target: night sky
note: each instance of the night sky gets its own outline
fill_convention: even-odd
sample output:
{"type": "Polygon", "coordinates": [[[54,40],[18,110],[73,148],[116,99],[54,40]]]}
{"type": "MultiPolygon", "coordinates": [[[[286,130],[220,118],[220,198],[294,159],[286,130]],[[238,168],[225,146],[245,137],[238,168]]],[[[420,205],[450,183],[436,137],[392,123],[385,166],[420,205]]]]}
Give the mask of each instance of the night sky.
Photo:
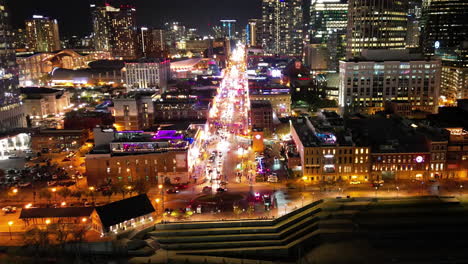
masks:
{"type": "MultiPolygon", "coordinates": [[[[188,27],[195,27],[199,28],[202,34],[212,33],[209,29],[221,19],[237,19],[240,25],[237,27],[237,31],[241,32],[241,27],[245,26],[248,18],[259,18],[261,15],[261,0],[108,0],[109,3],[118,2],[132,3],[137,8],[138,26],[159,26],[168,21],[180,21],[188,27]]],[[[96,0],[7,0],[7,4],[10,10],[12,17],[12,23],[15,28],[24,28],[24,20],[35,14],[47,16],[58,19],[61,35],[66,36],[77,35],[81,36],[91,32],[89,4],[96,0]]]]}

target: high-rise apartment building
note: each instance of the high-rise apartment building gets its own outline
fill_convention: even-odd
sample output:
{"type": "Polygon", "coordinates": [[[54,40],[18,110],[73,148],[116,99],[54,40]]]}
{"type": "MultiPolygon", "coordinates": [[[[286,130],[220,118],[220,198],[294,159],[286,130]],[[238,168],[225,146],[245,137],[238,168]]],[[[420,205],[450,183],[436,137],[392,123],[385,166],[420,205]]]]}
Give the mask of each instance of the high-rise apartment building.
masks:
{"type": "Polygon", "coordinates": [[[254,47],[260,44],[259,39],[260,35],[261,35],[259,30],[261,27],[261,20],[259,19],[249,19],[247,24],[246,31],[246,44],[251,47],[254,47]]]}
{"type": "Polygon", "coordinates": [[[449,52],[455,51],[463,42],[468,40],[468,0],[432,0],[426,2],[424,10],[424,30],[423,35],[424,50],[425,54],[432,55],[436,54],[436,51],[449,52]]]}
{"type": "Polygon", "coordinates": [[[165,39],[167,47],[167,49],[171,54],[175,54],[177,51],[177,43],[181,43],[187,39],[186,27],[180,22],[174,21],[173,22],[169,22],[165,23],[165,31],[166,35],[165,39]]]}
{"type": "Polygon", "coordinates": [[[137,50],[137,41],[136,36],[137,32],[136,21],[136,9],[131,6],[122,6],[118,8],[109,5],[99,6],[92,4],[91,6],[95,43],[96,50],[106,51],[110,51],[114,57],[126,59],[132,59],[136,58],[137,50]]]}
{"type": "Polygon", "coordinates": [[[301,56],[304,42],[303,29],[303,23],[302,0],[262,0],[262,23],[263,21],[262,44],[266,53],[297,56],[301,56]]]}
{"type": "Polygon", "coordinates": [[[328,70],[336,71],[338,68],[338,61],[345,58],[346,40],[346,35],[348,16],[348,0],[311,0],[310,11],[309,37],[312,44],[324,44],[328,51],[329,60],[327,61],[328,70]]]}
{"type": "Polygon", "coordinates": [[[19,103],[18,96],[18,72],[15,55],[15,51],[13,46],[12,35],[9,20],[10,17],[5,4],[6,0],[0,0],[0,131],[2,131],[18,127],[23,127],[25,124],[25,120],[22,107],[19,103]]]}
{"type": "Polygon", "coordinates": [[[422,0],[410,0],[408,6],[409,6],[408,13],[408,23],[407,27],[406,46],[408,48],[416,48],[420,46],[421,31],[422,7],[422,0]]]}
{"type": "Polygon", "coordinates": [[[341,107],[347,107],[351,110],[372,113],[383,110],[386,102],[389,101],[408,102],[412,109],[433,113],[437,112],[441,77],[441,64],[440,60],[427,60],[420,54],[411,54],[406,50],[363,50],[361,58],[344,61],[340,61],[340,74],[339,103],[341,107]]]}
{"type": "Polygon", "coordinates": [[[408,2],[403,0],[371,0],[349,0],[347,38],[347,48],[346,57],[349,59],[355,57],[359,57],[362,49],[404,49],[406,46],[406,42],[408,14],[408,2]]]}
{"type": "Polygon", "coordinates": [[[25,27],[27,41],[29,50],[37,52],[51,52],[56,51],[61,49],[61,45],[59,35],[58,23],[57,20],[46,17],[39,15],[35,15],[30,19],[26,20],[26,29],[25,27]]]}
{"type": "Polygon", "coordinates": [[[228,19],[224,19],[226,20],[220,20],[221,27],[223,34],[225,38],[232,39],[236,37],[236,20],[228,19]]]}

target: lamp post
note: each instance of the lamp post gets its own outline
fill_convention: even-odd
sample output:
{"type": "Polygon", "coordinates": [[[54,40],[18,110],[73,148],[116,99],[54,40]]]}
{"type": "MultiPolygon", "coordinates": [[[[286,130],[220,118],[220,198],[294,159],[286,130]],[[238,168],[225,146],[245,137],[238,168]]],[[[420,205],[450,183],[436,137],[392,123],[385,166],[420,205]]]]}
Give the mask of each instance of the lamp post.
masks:
{"type": "Polygon", "coordinates": [[[163,185],[162,184],[158,185],[158,187],[159,191],[160,189],[162,202],[162,207],[161,211],[162,219],[164,219],[164,209],[165,211],[164,204],[164,194],[163,185]]]}
{"type": "Polygon", "coordinates": [[[399,190],[400,190],[399,186],[396,187],[397,191],[397,199],[399,196],[399,190]]]}
{"type": "Polygon", "coordinates": [[[460,185],[459,188],[459,193],[460,199],[462,195],[463,185],[460,185]]]}
{"type": "Polygon", "coordinates": [[[56,203],[57,201],[57,197],[56,199],[57,192],[56,194],[57,190],[55,187],[50,190],[54,193],[54,199],[56,203]]]}
{"type": "Polygon", "coordinates": [[[9,221],[8,223],[9,231],[10,240],[12,240],[12,236],[11,227],[13,225],[13,221],[9,221]]]}
{"type": "Polygon", "coordinates": [[[92,185],[90,188],[89,186],[89,191],[90,191],[93,203],[94,204],[95,203],[95,199],[94,194],[95,189],[92,185]]]}

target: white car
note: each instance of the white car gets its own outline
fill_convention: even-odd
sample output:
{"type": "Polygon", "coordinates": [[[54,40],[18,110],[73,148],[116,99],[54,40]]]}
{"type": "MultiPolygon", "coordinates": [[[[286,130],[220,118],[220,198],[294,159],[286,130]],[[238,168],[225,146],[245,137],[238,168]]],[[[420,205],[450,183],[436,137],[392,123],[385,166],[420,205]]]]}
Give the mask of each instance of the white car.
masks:
{"type": "Polygon", "coordinates": [[[270,177],[269,175],[267,181],[271,183],[277,183],[278,181],[278,177],[274,175],[270,175],[270,177]]]}

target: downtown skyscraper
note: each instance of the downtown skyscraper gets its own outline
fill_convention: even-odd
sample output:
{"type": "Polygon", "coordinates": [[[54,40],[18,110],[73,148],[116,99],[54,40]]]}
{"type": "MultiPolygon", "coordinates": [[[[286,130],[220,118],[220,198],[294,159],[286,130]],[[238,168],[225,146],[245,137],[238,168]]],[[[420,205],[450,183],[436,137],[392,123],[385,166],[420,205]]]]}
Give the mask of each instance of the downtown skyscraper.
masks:
{"type": "Polygon", "coordinates": [[[424,10],[424,28],[423,30],[424,50],[427,55],[434,55],[438,49],[443,52],[455,52],[455,50],[461,48],[462,43],[468,41],[468,0],[430,0],[432,1],[427,1],[424,10]]]}
{"type": "Polygon", "coordinates": [[[26,20],[25,24],[25,28],[28,50],[36,52],[51,52],[56,51],[61,49],[61,45],[59,35],[59,31],[57,19],[53,19],[39,15],[35,15],[30,19],[26,20]]]}
{"type": "Polygon", "coordinates": [[[16,91],[18,83],[17,69],[15,53],[14,46],[13,48],[12,34],[9,22],[9,17],[8,13],[6,9],[5,0],[0,0],[0,106],[3,105],[13,98],[9,95],[13,95],[16,91]]]}
{"type": "MultiPolygon", "coordinates": [[[[310,13],[309,36],[311,44],[322,44],[320,46],[327,50],[327,66],[328,70],[336,71],[339,65],[338,61],[345,58],[347,24],[348,18],[348,0],[311,0],[310,13]]],[[[308,47],[309,50],[312,47],[308,47]]]]}
{"type": "Polygon", "coordinates": [[[9,21],[10,17],[7,9],[5,0],[0,0],[0,132],[18,127],[23,127],[25,124],[24,114],[22,112],[22,107],[19,102],[18,91],[18,68],[17,68],[15,52],[13,45],[12,33],[9,21]]]}
{"type": "Polygon", "coordinates": [[[407,24],[408,18],[408,1],[382,0],[349,0],[347,38],[347,47],[346,58],[359,57],[363,49],[404,49],[406,46],[407,24]]]}
{"type": "Polygon", "coordinates": [[[271,54],[287,55],[298,56],[302,55],[302,50],[304,42],[303,27],[303,23],[302,0],[263,0],[262,3],[262,45],[266,53],[271,54]]]}
{"type": "Polygon", "coordinates": [[[105,6],[100,6],[93,4],[91,5],[92,21],[93,25],[95,46],[96,50],[105,51],[110,51],[112,55],[117,58],[128,59],[132,59],[136,58],[137,50],[137,41],[136,10],[134,7],[126,5],[118,8],[106,4],[105,6]]]}

